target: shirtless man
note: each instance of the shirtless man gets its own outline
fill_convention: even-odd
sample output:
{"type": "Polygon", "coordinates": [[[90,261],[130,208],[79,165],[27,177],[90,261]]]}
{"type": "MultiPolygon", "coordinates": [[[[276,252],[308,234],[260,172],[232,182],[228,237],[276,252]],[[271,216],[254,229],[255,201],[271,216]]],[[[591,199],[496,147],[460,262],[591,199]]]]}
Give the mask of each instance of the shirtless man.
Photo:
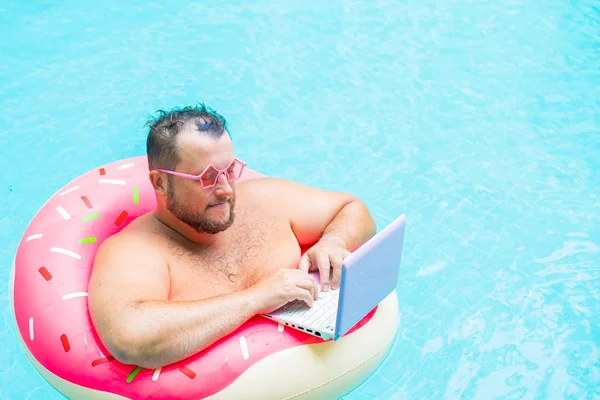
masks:
{"type": "Polygon", "coordinates": [[[265,178],[236,182],[243,163],[235,158],[232,142],[224,118],[201,105],[162,113],[150,126],[147,148],[150,169],[149,178],[156,192],[157,208],[133,221],[124,229],[103,242],[96,255],[89,285],[89,309],[92,320],[102,342],[118,361],[147,368],[157,368],[186,358],[204,349],[235,330],[254,315],[274,310],[293,300],[300,299],[311,305],[318,296],[319,287],[307,271],[319,271],[323,290],[339,287],[342,259],[375,234],[375,224],[364,203],[352,195],[316,189],[276,178],[265,178]],[[308,249],[301,258],[301,247],[308,249]],[[203,173],[199,179],[189,177],[203,173]]]}

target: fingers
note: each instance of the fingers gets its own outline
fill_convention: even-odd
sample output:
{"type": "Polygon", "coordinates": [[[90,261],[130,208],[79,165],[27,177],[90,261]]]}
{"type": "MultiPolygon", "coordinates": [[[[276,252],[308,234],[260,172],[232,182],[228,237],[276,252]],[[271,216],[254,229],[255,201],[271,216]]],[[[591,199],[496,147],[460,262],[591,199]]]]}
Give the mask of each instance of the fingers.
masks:
{"type": "Polygon", "coordinates": [[[308,251],[301,257],[298,268],[307,273],[312,270],[318,270],[320,277],[320,286],[323,291],[327,291],[330,289],[338,289],[341,282],[342,265],[343,260],[352,253],[344,248],[338,247],[336,249],[325,247],[323,248],[314,248],[308,251]]]}
{"type": "Polygon", "coordinates": [[[313,289],[314,299],[317,300],[318,300],[320,291],[317,283],[316,280],[311,278],[313,285],[313,289]]]}
{"type": "Polygon", "coordinates": [[[332,268],[333,269],[331,285],[332,289],[338,289],[341,282],[342,266],[343,261],[347,256],[351,254],[351,252],[345,249],[340,249],[340,252],[330,255],[330,259],[332,268]]]}
{"type": "Polygon", "coordinates": [[[297,300],[301,300],[305,302],[310,308],[318,297],[318,292],[317,288],[316,283],[310,276],[309,279],[303,279],[297,282],[297,286],[299,290],[297,292],[295,297],[297,300]]]}
{"type": "Polygon", "coordinates": [[[331,283],[331,289],[337,289],[340,285],[342,265],[343,258],[341,253],[331,254],[330,257],[331,264],[333,271],[331,283]]]}
{"type": "Polygon", "coordinates": [[[308,290],[300,289],[296,295],[296,299],[299,300],[303,301],[309,306],[307,307],[312,307],[314,303],[315,300],[311,294],[308,290]]]}
{"type": "Polygon", "coordinates": [[[317,284],[315,280],[312,276],[309,275],[305,278],[301,278],[301,279],[297,281],[296,286],[297,286],[302,289],[308,291],[313,298],[313,300],[317,300],[318,298],[319,292],[317,284]]]}
{"type": "Polygon", "coordinates": [[[311,264],[310,259],[307,254],[304,254],[301,258],[298,267],[299,269],[307,273],[309,272],[309,269],[311,264]]]}
{"type": "Polygon", "coordinates": [[[319,271],[320,279],[320,286],[323,291],[328,291],[329,289],[331,268],[329,256],[326,252],[316,252],[313,256],[319,271]]]}
{"type": "MultiPolygon", "coordinates": [[[[308,254],[304,254],[301,259],[298,266],[299,270],[300,270],[308,274],[311,264],[310,258],[309,258],[308,254]]],[[[315,300],[319,299],[318,298],[318,293],[319,293],[316,281],[309,274],[309,277],[312,283],[313,289],[311,292],[312,293],[315,300]]]]}

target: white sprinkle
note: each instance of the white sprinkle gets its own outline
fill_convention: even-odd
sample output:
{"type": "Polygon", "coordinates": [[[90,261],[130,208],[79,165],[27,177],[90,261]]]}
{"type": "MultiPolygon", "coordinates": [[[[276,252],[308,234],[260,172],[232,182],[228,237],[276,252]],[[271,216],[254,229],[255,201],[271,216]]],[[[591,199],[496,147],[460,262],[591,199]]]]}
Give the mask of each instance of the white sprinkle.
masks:
{"type": "Polygon", "coordinates": [[[283,332],[284,330],[284,326],[282,324],[278,324],[278,330],[279,332],[283,332]]]}
{"type": "Polygon", "coordinates": [[[60,248],[54,247],[52,247],[50,251],[57,253],[63,254],[77,259],[81,259],[81,256],[78,254],[68,250],[60,248]]]}
{"type": "Polygon", "coordinates": [[[111,184],[122,185],[126,185],[126,182],[122,180],[101,179],[100,179],[99,181],[100,183],[111,184]]]}
{"type": "Polygon", "coordinates": [[[56,206],[56,211],[58,211],[65,220],[69,220],[71,217],[70,215],[63,207],[59,206],[57,208],[56,206]]]}
{"type": "Polygon", "coordinates": [[[161,368],[157,368],[157,370],[156,368],[153,374],[152,379],[154,381],[156,381],[157,380],[160,374],[161,370],[161,368]]]}
{"type": "Polygon", "coordinates": [[[33,317],[30,317],[29,322],[29,330],[30,340],[33,341],[34,339],[34,322],[33,317]]]}
{"type": "Polygon", "coordinates": [[[249,356],[248,347],[247,348],[246,338],[242,336],[239,340],[240,340],[240,344],[242,352],[242,355],[244,360],[248,360],[249,356]]]}
{"type": "Polygon", "coordinates": [[[39,233],[37,234],[31,235],[26,238],[26,242],[27,242],[31,240],[39,239],[39,238],[43,237],[43,233],[39,233]]]}
{"type": "Polygon", "coordinates": [[[88,296],[88,293],[86,292],[76,292],[68,294],[62,296],[62,300],[66,300],[79,297],[84,297],[88,296]]]}
{"type": "Polygon", "coordinates": [[[116,168],[119,170],[121,170],[129,168],[134,166],[134,164],[133,163],[130,163],[122,165],[116,168]]]}
{"type": "Polygon", "coordinates": [[[74,191],[80,188],[78,187],[80,186],[75,186],[66,190],[61,193],[60,192],[60,196],[62,196],[69,193],[74,191]]]}

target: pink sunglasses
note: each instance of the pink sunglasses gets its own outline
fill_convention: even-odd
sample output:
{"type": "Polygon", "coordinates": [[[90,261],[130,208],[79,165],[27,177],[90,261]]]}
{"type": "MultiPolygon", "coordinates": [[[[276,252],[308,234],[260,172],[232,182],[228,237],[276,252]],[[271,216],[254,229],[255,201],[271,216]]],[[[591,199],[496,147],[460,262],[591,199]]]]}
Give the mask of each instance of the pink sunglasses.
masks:
{"type": "Polygon", "coordinates": [[[243,170],[247,163],[236,158],[233,158],[227,167],[220,169],[217,168],[211,164],[208,165],[203,172],[198,175],[193,175],[162,169],[157,169],[157,171],[164,172],[169,174],[194,180],[199,181],[204,189],[210,188],[216,185],[221,175],[224,174],[228,181],[235,181],[240,179],[243,170]]]}

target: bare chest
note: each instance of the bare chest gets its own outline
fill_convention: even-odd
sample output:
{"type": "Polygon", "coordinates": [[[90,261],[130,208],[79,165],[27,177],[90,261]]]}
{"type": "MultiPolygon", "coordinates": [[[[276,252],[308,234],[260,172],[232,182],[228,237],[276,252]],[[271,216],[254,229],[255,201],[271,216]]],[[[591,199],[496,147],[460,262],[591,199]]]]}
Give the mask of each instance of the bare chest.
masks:
{"type": "Polygon", "coordinates": [[[299,245],[287,221],[278,220],[275,216],[245,214],[239,216],[233,226],[227,231],[218,250],[199,251],[172,243],[168,246],[168,256],[171,280],[170,300],[196,300],[229,293],[250,287],[279,268],[296,268],[301,254],[299,245]]]}

